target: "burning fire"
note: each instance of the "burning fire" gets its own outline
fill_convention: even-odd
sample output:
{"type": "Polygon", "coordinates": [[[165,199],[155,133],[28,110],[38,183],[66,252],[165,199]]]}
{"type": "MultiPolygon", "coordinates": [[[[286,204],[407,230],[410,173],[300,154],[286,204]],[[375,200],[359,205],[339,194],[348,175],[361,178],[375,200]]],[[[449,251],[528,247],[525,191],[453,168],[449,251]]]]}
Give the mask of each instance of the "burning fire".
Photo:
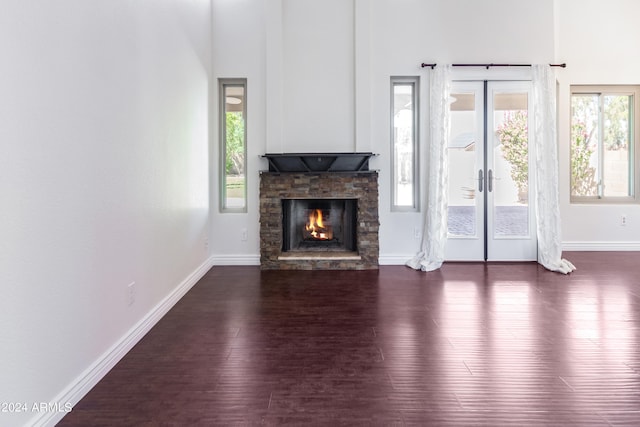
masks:
{"type": "Polygon", "coordinates": [[[314,209],[310,210],[309,217],[309,222],[305,225],[305,229],[311,237],[311,238],[319,240],[331,240],[333,237],[332,227],[328,224],[325,226],[321,209],[314,209]]]}

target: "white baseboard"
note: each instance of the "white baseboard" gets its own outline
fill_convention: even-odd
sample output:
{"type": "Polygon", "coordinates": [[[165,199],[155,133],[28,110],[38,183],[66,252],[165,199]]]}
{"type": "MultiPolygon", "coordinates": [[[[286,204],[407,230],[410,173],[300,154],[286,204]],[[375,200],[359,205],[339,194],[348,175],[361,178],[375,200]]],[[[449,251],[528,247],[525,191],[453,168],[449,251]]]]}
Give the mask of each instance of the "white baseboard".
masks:
{"type": "MultiPolygon", "coordinates": [[[[629,241],[623,242],[619,241],[615,242],[601,241],[566,241],[562,243],[563,251],[640,251],[640,241],[629,241]]],[[[379,265],[405,265],[406,262],[415,256],[415,252],[411,254],[395,254],[379,255],[379,265]]]]}
{"type": "Polygon", "coordinates": [[[414,257],[415,253],[410,254],[402,254],[384,255],[380,255],[378,261],[379,265],[405,265],[405,263],[414,257]]]}
{"type": "MultiPolygon", "coordinates": [[[[151,310],[119,340],[57,396],[51,401],[69,403],[72,407],[76,405],[148,332],[212,267],[212,258],[209,258],[193,272],[168,295],[151,310]]],[[[44,412],[40,415],[33,418],[28,425],[33,426],[55,426],[64,416],[65,412],[44,412]]]]}
{"type": "Polygon", "coordinates": [[[566,241],[562,243],[563,251],[640,251],[640,242],[636,241],[615,242],[603,241],[566,241]]]}
{"type": "Polygon", "coordinates": [[[211,259],[212,259],[212,266],[260,266],[260,255],[213,255],[211,259]]]}

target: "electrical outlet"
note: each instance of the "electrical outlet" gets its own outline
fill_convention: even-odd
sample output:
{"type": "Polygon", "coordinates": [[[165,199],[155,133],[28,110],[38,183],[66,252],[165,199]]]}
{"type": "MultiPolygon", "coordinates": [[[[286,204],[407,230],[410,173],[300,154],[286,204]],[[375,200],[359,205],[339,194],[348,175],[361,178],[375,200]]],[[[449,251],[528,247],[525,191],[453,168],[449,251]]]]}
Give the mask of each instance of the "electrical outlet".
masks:
{"type": "Polygon", "coordinates": [[[127,287],[127,304],[128,306],[132,306],[135,302],[136,296],[136,286],[135,282],[131,282],[127,287]]]}
{"type": "Polygon", "coordinates": [[[420,239],[421,234],[420,232],[420,228],[418,227],[414,227],[414,231],[413,233],[414,239],[420,239]]]}
{"type": "Polygon", "coordinates": [[[209,239],[204,239],[204,247],[207,251],[209,248],[209,239]]]}
{"type": "Polygon", "coordinates": [[[241,241],[247,241],[248,239],[248,232],[246,228],[242,228],[244,229],[241,229],[241,241]]]}
{"type": "Polygon", "coordinates": [[[620,226],[626,226],[627,224],[627,217],[624,213],[620,218],[620,226]]]}

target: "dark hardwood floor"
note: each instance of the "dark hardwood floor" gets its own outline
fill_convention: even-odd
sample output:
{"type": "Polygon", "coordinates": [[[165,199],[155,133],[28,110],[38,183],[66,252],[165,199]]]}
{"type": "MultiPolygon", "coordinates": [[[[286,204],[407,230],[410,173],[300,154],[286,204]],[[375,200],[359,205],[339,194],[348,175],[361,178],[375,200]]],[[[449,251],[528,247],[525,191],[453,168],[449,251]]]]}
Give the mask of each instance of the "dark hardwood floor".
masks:
{"type": "Polygon", "coordinates": [[[535,263],[493,264],[446,263],[439,272],[423,273],[399,266],[383,266],[377,271],[262,271],[257,267],[214,267],[61,422],[60,426],[250,425],[482,425],[491,426],[514,425],[640,425],[640,252],[574,252],[565,254],[579,269],[568,276],[546,271],[535,263]]]}

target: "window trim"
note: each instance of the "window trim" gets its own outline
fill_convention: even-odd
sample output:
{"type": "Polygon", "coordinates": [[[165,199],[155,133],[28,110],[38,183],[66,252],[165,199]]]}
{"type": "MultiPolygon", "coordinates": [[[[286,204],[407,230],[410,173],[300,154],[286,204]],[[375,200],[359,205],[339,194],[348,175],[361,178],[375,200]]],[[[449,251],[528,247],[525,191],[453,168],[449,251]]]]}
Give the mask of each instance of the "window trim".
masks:
{"type": "MultiPolygon", "coordinates": [[[[569,151],[569,194],[571,204],[635,204],[640,202],[640,89],[640,85],[571,85],[569,97],[569,142],[570,146],[569,151]],[[631,138],[629,150],[630,161],[629,166],[632,170],[629,171],[629,183],[631,196],[622,197],[616,196],[576,196],[571,193],[571,185],[573,178],[571,170],[572,153],[571,146],[571,128],[573,124],[573,113],[572,108],[574,95],[590,95],[588,94],[607,95],[631,95],[633,100],[632,107],[632,119],[630,125],[631,138]]],[[[601,150],[599,146],[598,159],[598,163],[603,161],[601,150]]]]}
{"type": "Polygon", "coordinates": [[[391,173],[391,197],[390,204],[392,212],[420,212],[420,200],[419,161],[420,157],[419,142],[419,117],[420,95],[420,76],[390,76],[390,129],[391,173]],[[412,167],[413,184],[413,204],[410,206],[396,204],[396,187],[395,183],[396,171],[395,165],[396,161],[395,138],[394,126],[395,116],[394,112],[395,108],[395,86],[408,85],[412,86],[413,122],[413,158],[411,163],[412,167]]]}
{"type": "Polygon", "coordinates": [[[219,145],[220,149],[219,153],[220,157],[219,162],[220,171],[219,176],[219,192],[220,196],[219,201],[219,209],[221,213],[247,213],[248,209],[247,186],[248,188],[247,159],[247,125],[248,121],[247,116],[247,78],[218,78],[219,107],[219,112],[218,116],[219,124],[219,145]],[[244,92],[244,96],[242,104],[242,113],[244,121],[244,149],[243,154],[245,163],[244,170],[244,193],[243,191],[244,206],[240,207],[229,207],[226,205],[227,201],[226,168],[226,114],[227,110],[226,105],[226,89],[230,87],[242,87],[244,92]]]}

